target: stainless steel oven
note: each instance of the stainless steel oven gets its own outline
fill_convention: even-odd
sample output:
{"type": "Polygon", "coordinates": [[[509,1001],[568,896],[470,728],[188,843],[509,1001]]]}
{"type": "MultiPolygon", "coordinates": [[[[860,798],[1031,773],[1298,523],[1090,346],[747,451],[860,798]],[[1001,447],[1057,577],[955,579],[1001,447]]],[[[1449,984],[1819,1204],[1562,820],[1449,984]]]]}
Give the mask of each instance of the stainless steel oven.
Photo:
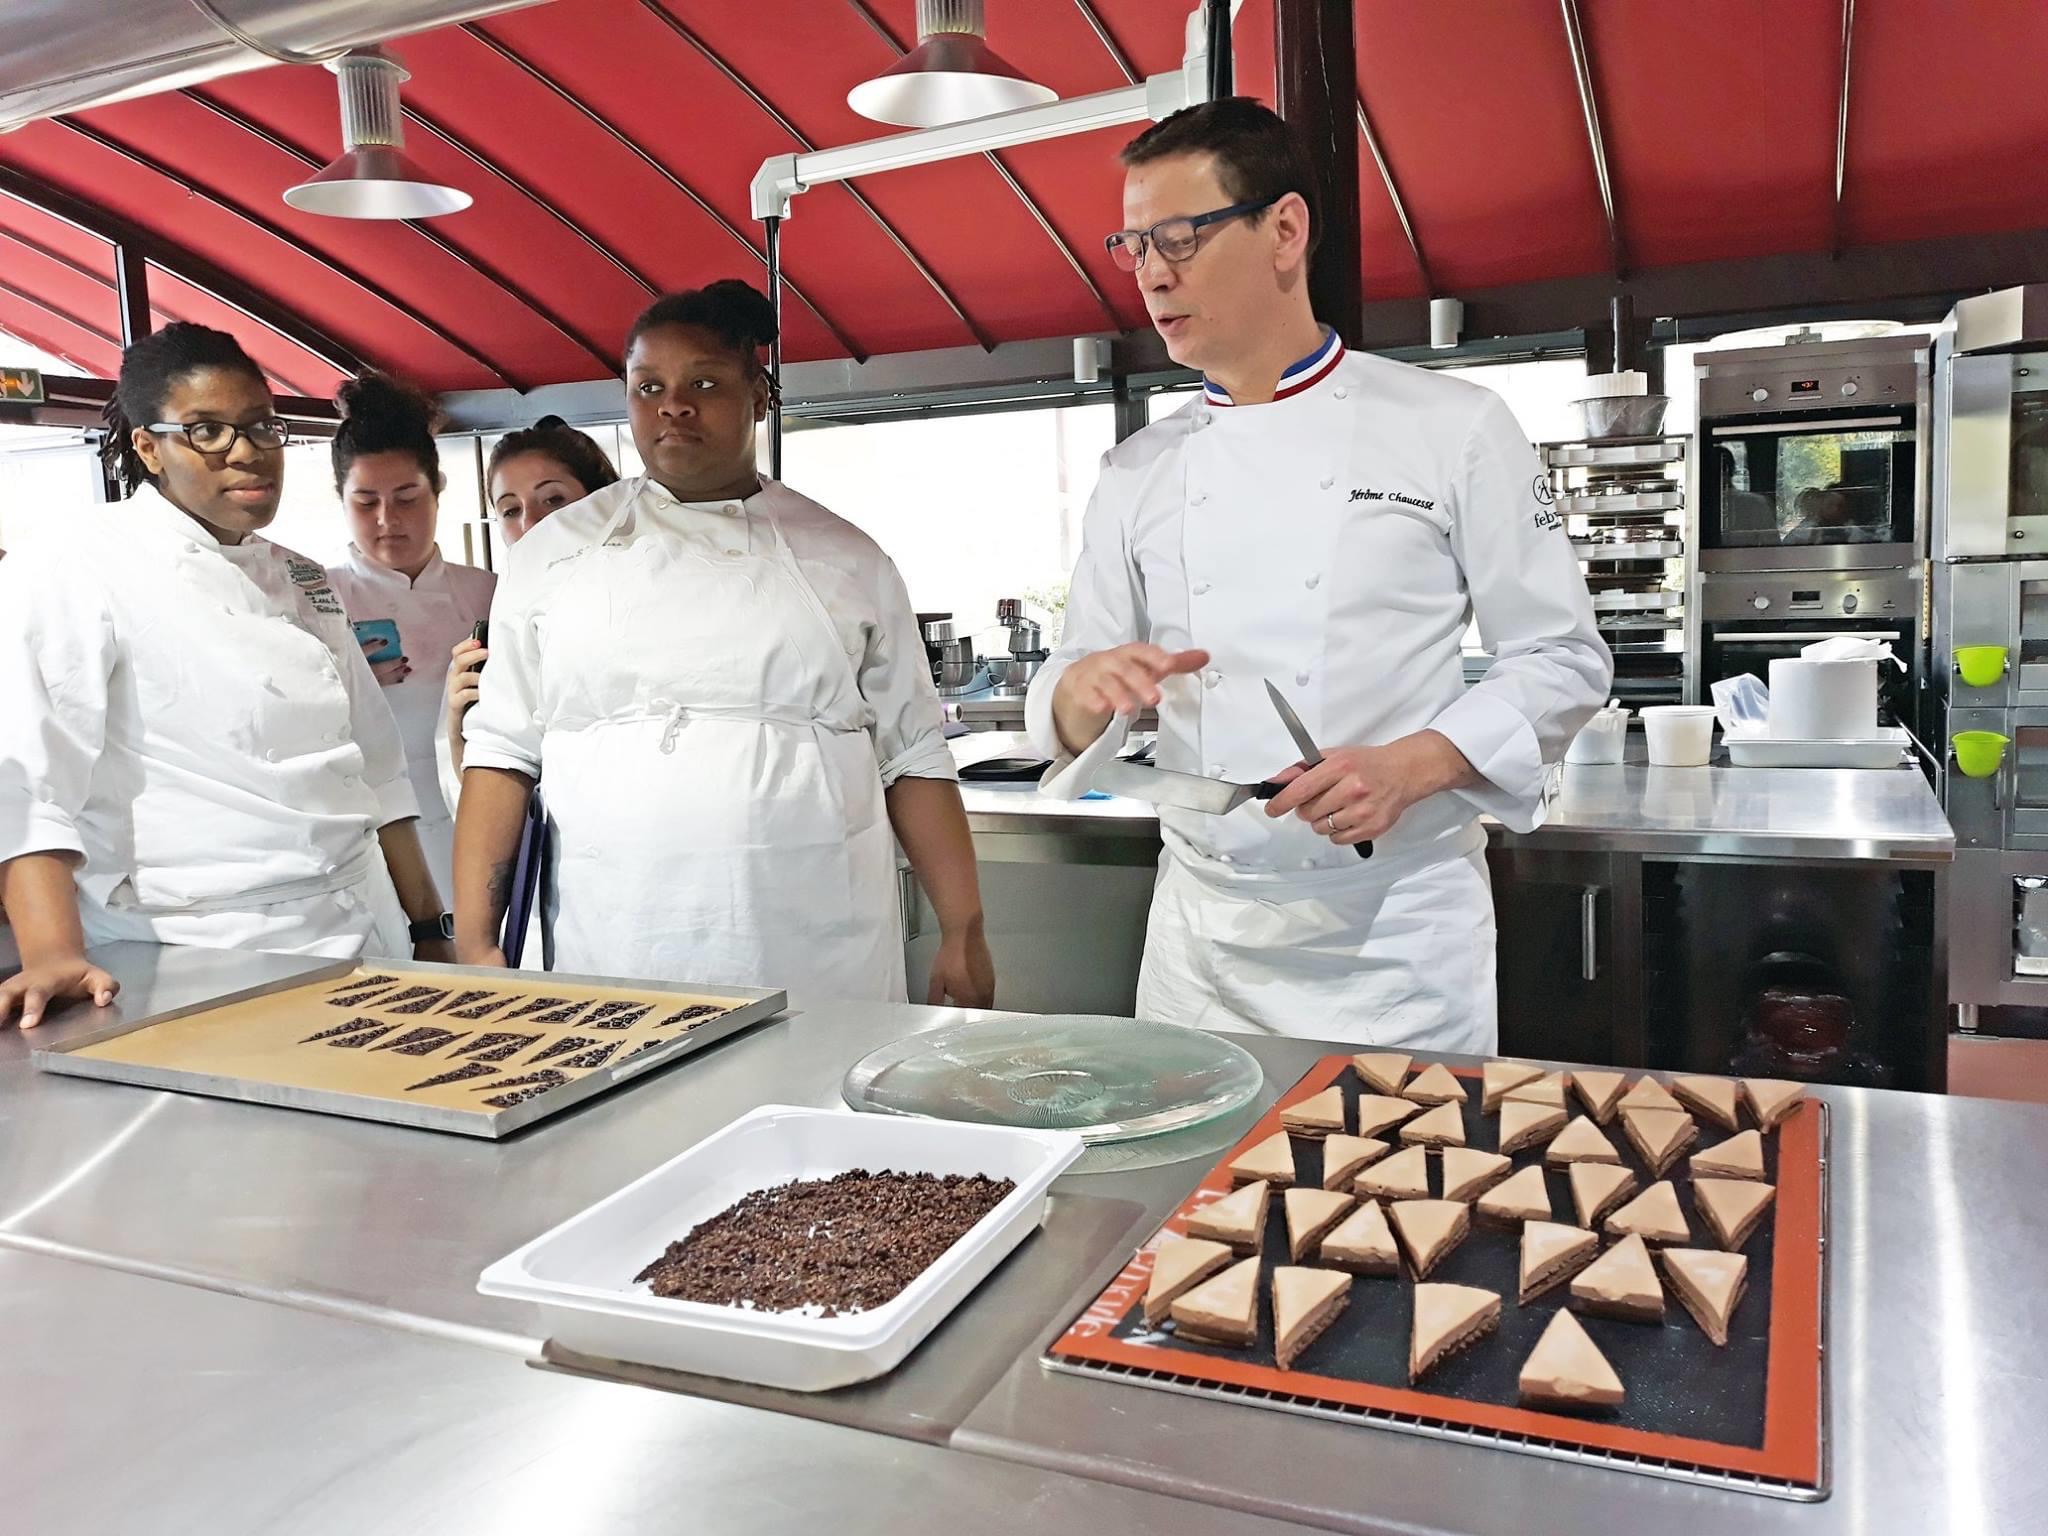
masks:
{"type": "Polygon", "coordinates": [[[1698,366],[1699,428],[1693,495],[1699,568],[1704,573],[1899,568],[1917,563],[1924,540],[1930,404],[1929,344],[1922,337],[1888,337],[1709,353],[1698,366]]]}
{"type": "Polygon", "coordinates": [[[1806,645],[1841,636],[1881,640],[1903,666],[1879,666],[1880,722],[1919,730],[1919,665],[1921,626],[1919,571],[1914,571],[1763,572],[1742,578],[1726,577],[1702,583],[1697,613],[1698,702],[1711,702],[1711,684],[1750,672],[1768,685],[1771,660],[1798,657],[1806,645]]]}
{"type": "Polygon", "coordinates": [[[1986,559],[2048,555],[2048,350],[1998,355],[1956,355],[1941,371],[1939,382],[1945,439],[1940,503],[1945,526],[1937,531],[1936,547],[1948,559],[1986,559]]]}

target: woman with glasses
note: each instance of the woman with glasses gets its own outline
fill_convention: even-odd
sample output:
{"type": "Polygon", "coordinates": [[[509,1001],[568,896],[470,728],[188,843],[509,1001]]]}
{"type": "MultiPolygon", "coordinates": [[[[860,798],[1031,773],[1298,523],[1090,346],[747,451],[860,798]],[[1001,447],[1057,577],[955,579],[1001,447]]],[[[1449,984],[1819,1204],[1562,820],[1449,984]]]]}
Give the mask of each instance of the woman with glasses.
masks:
{"type": "Polygon", "coordinates": [[[278,509],[287,435],[260,370],[228,333],[179,322],[129,347],[107,412],[107,452],[134,494],[21,542],[0,565],[0,897],[12,919],[24,969],[0,987],[0,1025],[17,1012],[31,1026],[60,998],[112,999],[113,979],[86,959],[87,946],[129,940],[334,957],[450,958],[438,935],[441,903],[414,832],[415,802],[393,720],[324,568],[259,537],[278,509]]]}
{"type": "Polygon", "coordinates": [[[419,836],[440,891],[453,896],[453,819],[437,783],[436,742],[443,725],[443,694],[453,649],[489,612],[497,577],[485,569],[445,561],[437,547],[438,497],[445,485],[434,434],[435,402],[394,379],[373,372],[343,385],[337,400],[343,414],[332,441],[331,456],[336,484],[352,534],[346,556],[329,572],[395,716],[420,812],[419,836]]]}
{"type": "Polygon", "coordinates": [[[469,716],[457,843],[459,950],[468,964],[504,964],[499,939],[529,794],[543,780],[557,848],[550,884],[556,957],[563,971],[789,988],[809,996],[901,1001],[906,980],[896,872],[898,840],[938,912],[942,936],[926,998],[986,1007],[994,997],[973,850],[922,642],[898,571],[870,538],[817,504],[757,472],[755,434],[773,395],[761,355],[778,334],[773,306],[746,283],[728,281],[656,301],[633,325],[624,348],[629,422],[646,471],[554,513],[515,549],[495,607],[480,701],[469,716]]]}

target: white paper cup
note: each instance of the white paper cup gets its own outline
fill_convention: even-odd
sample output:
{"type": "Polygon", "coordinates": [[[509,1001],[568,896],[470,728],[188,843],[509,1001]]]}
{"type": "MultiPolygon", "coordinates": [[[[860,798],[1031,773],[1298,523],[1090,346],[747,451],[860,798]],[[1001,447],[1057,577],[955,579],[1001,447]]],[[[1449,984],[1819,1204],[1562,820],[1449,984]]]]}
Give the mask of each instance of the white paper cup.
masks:
{"type": "Polygon", "coordinates": [[[1646,731],[1649,760],[1652,765],[1676,767],[1704,767],[1710,759],[1715,709],[1710,705],[1664,705],[1643,707],[1640,712],[1646,731]]]}

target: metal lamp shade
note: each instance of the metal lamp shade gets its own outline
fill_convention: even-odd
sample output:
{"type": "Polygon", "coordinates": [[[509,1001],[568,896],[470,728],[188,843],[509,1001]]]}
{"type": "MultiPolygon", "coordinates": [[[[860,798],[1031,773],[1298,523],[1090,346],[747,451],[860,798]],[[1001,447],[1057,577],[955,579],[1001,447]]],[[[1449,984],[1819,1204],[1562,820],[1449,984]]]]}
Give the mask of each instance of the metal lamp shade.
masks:
{"type": "Polygon", "coordinates": [[[981,37],[958,31],[931,34],[892,68],[854,88],[847,97],[850,108],[872,120],[910,127],[932,127],[1055,101],[1058,93],[1029,79],[994,52],[981,37]]]}
{"type": "Polygon", "coordinates": [[[469,207],[474,199],[466,191],[438,183],[399,149],[385,145],[365,145],[347,151],[307,181],[288,189],[283,195],[288,205],[305,212],[345,218],[401,220],[424,218],[457,212],[469,207]]]}

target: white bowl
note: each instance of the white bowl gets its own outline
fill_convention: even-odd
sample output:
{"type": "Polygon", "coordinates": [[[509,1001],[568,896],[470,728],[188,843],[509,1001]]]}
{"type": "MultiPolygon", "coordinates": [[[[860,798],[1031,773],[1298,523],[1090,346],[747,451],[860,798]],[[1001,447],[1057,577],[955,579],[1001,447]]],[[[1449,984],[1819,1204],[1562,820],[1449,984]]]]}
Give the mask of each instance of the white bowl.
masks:
{"type": "Polygon", "coordinates": [[[1710,759],[1716,710],[1713,705],[1652,705],[1639,710],[1646,732],[1649,761],[1654,766],[1694,767],[1706,765],[1710,759]]]}
{"type": "Polygon", "coordinates": [[[808,1392],[879,1377],[899,1364],[1043,1219],[1049,1186],[1084,1150],[1077,1135],[764,1105],[488,1267],[478,1281],[483,1294],[531,1302],[543,1310],[554,1341],[585,1354],[808,1392]],[[1012,1178],[1018,1187],[890,1302],[871,1310],[828,1318],[797,1312],[772,1313],[656,1297],[633,1278],[672,1242],[752,1192],[795,1180],[828,1178],[855,1168],[1012,1178]]]}

